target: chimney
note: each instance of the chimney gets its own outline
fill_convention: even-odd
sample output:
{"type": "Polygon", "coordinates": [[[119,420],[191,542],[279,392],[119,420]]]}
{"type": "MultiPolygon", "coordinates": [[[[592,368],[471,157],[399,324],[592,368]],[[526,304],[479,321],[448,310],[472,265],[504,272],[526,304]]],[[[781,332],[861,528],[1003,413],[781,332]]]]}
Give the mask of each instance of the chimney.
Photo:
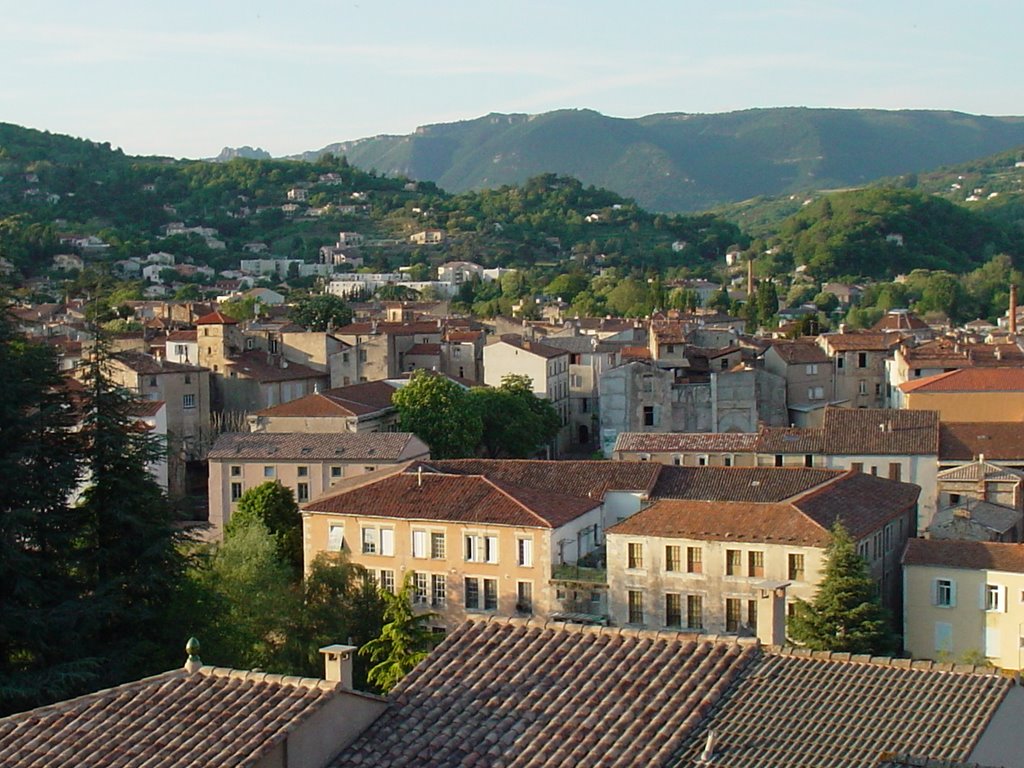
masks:
{"type": "Polygon", "coordinates": [[[767,600],[767,610],[762,609],[766,606],[762,603],[758,607],[756,634],[762,644],[772,646],[784,646],[786,641],[785,629],[786,621],[786,591],[789,583],[772,583],[763,585],[760,591],[761,600],[767,600]]]}
{"type": "Polygon", "coordinates": [[[353,657],[358,647],[350,645],[334,644],[318,649],[324,657],[325,671],[325,680],[332,682],[340,682],[345,689],[353,690],[353,657]]]}
{"type": "Polygon", "coordinates": [[[698,764],[710,763],[714,756],[715,738],[715,731],[710,729],[709,729],[704,749],[700,755],[697,761],[698,764]]]}
{"type": "Polygon", "coordinates": [[[750,301],[753,296],[754,292],[753,263],[752,258],[748,258],[747,290],[747,300],[750,301]]]}
{"type": "Polygon", "coordinates": [[[1016,284],[1010,286],[1009,308],[1008,325],[1009,335],[1017,335],[1017,306],[1018,300],[1017,292],[1018,288],[1016,284]]]}

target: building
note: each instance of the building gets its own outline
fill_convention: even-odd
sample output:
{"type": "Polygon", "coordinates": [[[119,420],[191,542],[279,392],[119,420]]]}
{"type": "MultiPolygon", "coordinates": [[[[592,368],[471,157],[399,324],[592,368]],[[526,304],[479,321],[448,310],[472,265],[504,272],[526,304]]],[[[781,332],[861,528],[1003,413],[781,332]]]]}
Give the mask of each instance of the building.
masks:
{"type": "Polygon", "coordinates": [[[424,754],[436,768],[477,765],[525,768],[728,766],[732,768],[874,768],[905,755],[906,765],[948,767],[979,763],[1017,768],[1024,766],[1024,744],[1019,723],[1024,710],[1022,690],[1014,681],[985,669],[891,659],[777,649],[759,645],[756,640],[683,633],[617,629],[498,618],[467,622],[398,685],[391,697],[393,705],[335,760],[334,768],[423,764],[424,754]]]}
{"type": "Polygon", "coordinates": [[[825,334],[818,337],[818,343],[834,363],[835,377],[835,390],[829,398],[831,402],[841,403],[849,407],[858,408],[862,407],[875,408],[882,407],[885,399],[885,379],[886,361],[892,356],[893,350],[903,339],[900,333],[871,332],[842,332],[825,334]]]}
{"type": "Polygon", "coordinates": [[[400,382],[392,380],[382,380],[325,390],[258,411],[248,416],[250,432],[295,433],[383,432],[398,430],[398,411],[392,404],[392,396],[400,382]]]}
{"type": "Polygon", "coordinates": [[[443,341],[445,329],[441,321],[390,322],[357,322],[335,329],[333,336],[348,346],[330,358],[331,385],[337,387],[363,382],[395,378],[409,369],[409,362],[404,359],[407,352],[417,345],[439,345],[443,341]]]}
{"type": "Polygon", "coordinates": [[[980,421],[1024,423],[1024,367],[982,367],[955,370],[903,383],[898,387],[902,408],[917,410],[925,409],[938,411],[943,423],[980,421]]]}
{"type": "Polygon", "coordinates": [[[943,470],[937,473],[938,495],[937,512],[927,530],[929,538],[1014,542],[1020,542],[1024,533],[1024,472],[999,466],[988,462],[981,456],[977,461],[943,470]]]}
{"type": "Polygon", "coordinates": [[[569,400],[570,442],[575,447],[592,450],[598,447],[600,421],[599,416],[600,408],[598,383],[602,374],[618,364],[620,345],[601,341],[596,336],[582,335],[568,336],[548,336],[543,344],[569,352],[569,400]]]}
{"type": "Polygon", "coordinates": [[[429,458],[429,447],[412,433],[389,432],[382,433],[225,433],[220,435],[209,452],[209,520],[215,535],[219,537],[242,495],[248,490],[269,481],[275,481],[292,490],[298,503],[302,504],[316,499],[345,478],[372,473],[383,467],[429,458]]]}
{"type": "Polygon", "coordinates": [[[824,408],[835,395],[835,377],[834,362],[819,345],[810,340],[785,341],[776,339],[764,355],[764,369],[783,378],[786,385],[786,404],[791,426],[820,426],[824,408]]]}
{"type": "Polygon", "coordinates": [[[241,768],[323,768],[388,707],[384,698],[352,690],[351,646],[329,646],[321,650],[327,660],[328,679],[303,678],[202,665],[197,656],[191,654],[184,669],[178,669],[0,719],[0,764],[25,768],[62,768],[117,765],[123,768],[214,765],[241,768]]]}
{"type": "Polygon", "coordinates": [[[939,455],[940,469],[945,469],[970,463],[983,457],[986,462],[1019,470],[1024,470],[1024,431],[1019,423],[1009,422],[955,422],[940,424],[940,451],[939,455]]]}
{"type": "Polygon", "coordinates": [[[770,629],[761,628],[768,636],[759,634],[759,610],[764,610],[761,592],[784,588],[786,600],[812,600],[821,579],[832,525],[840,519],[868,563],[885,605],[895,609],[900,605],[899,556],[916,523],[918,487],[858,473],[795,468],[787,469],[698,468],[685,470],[696,479],[702,474],[717,480],[720,487],[698,495],[690,489],[671,498],[661,479],[652,494],[655,503],[607,530],[607,559],[612,623],[616,625],[758,635],[766,642],[772,642],[770,629]],[[767,483],[761,488],[767,474],[796,484],[788,496],[780,498],[767,483]]]}
{"type": "Polygon", "coordinates": [[[953,660],[984,660],[1001,669],[1021,670],[1024,641],[1024,605],[1020,598],[1024,591],[1024,544],[979,541],[938,540],[912,539],[903,556],[904,584],[904,644],[914,658],[953,660]]]}

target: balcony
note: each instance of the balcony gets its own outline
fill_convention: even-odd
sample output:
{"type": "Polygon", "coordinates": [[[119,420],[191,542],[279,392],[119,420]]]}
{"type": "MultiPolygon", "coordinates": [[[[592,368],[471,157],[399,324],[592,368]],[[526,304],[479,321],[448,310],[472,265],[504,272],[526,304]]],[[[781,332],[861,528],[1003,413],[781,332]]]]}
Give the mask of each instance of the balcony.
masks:
{"type": "Polygon", "coordinates": [[[603,585],[607,583],[607,568],[590,567],[574,564],[564,564],[554,567],[552,575],[552,581],[603,585]]]}

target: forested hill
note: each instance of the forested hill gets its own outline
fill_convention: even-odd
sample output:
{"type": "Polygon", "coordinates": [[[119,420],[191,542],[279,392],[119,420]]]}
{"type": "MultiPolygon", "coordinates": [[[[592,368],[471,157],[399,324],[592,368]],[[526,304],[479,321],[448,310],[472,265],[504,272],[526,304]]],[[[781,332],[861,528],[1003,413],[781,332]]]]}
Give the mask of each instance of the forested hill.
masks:
{"type": "Polygon", "coordinates": [[[878,178],[925,171],[1024,146],[1024,117],[984,117],[954,112],[773,108],[718,114],[663,114],[634,119],[611,118],[589,110],[564,110],[537,115],[493,114],[473,120],[426,126],[407,136],[381,136],[336,144],[305,155],[308,160],[327,150],[344,154],[356,166],[433,182],[453,192],[520,183],[540,173],[563,173],[634,199],[640,206],[653,211],[696,211],[758,196],[862,185],[878,178]]]}

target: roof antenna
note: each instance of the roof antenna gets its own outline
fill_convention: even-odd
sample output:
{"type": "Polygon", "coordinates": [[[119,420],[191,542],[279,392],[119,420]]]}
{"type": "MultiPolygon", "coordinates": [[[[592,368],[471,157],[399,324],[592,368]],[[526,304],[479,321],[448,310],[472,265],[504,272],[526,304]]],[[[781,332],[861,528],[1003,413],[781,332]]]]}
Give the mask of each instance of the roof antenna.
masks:
{"type": "Polygon", "coordinates": [[[714,753],[715,739],[715,734],[714,730],[709,730],[707,736],[705,747],[698,759],[698,763],[709,763],[712,759],[714,753]]]}

